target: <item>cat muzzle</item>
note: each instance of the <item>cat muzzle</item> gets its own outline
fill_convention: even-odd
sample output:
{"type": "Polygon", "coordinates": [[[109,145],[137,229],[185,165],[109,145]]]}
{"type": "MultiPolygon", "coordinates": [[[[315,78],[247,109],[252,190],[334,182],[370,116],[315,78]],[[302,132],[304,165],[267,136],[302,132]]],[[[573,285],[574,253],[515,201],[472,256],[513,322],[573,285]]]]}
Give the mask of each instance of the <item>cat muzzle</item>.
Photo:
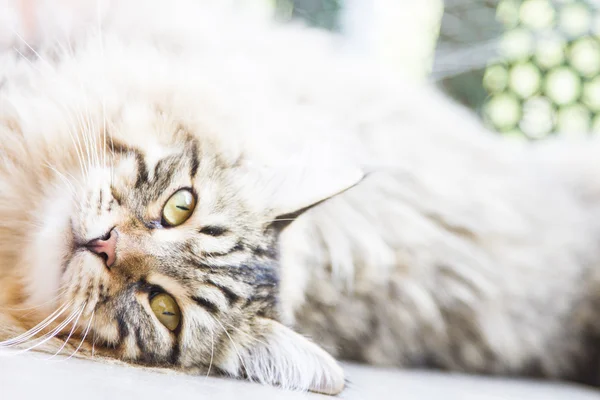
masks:
{"type": "Polygon", "coordinates": [[[116,259],[116,249],[118,237],[117,231],[113,228],[106,234],[101,237],[92,240],[88,242],[85,246],[86,249],[99,256],[104,260],[107,267],[111,267],[115,263],[116,259]]]}

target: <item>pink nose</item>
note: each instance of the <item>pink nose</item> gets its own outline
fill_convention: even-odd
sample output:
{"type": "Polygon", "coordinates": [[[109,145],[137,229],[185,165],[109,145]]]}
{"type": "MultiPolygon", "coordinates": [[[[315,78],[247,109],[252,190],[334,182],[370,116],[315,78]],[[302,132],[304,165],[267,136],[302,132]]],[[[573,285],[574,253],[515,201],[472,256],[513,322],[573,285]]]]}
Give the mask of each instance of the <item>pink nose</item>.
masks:
{"type": "Polygon", "coordinates": [[[94,239],[87,243],[86,248],[92,252],[102,257],[105,261],[107,267],[111,267],[114,263],[116,259],[116,247],[118,236],[116,229],[112,229],[108,234],[102,237],[94,239]]]}

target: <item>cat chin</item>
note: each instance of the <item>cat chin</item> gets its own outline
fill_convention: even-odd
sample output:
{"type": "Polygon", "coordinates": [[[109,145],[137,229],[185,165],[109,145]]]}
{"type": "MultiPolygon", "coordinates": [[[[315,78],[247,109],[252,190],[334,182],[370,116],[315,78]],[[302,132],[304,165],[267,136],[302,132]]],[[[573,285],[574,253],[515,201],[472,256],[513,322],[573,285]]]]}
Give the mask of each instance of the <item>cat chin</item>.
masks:
{"type": "Polygon", "coordinates": [[[72,236],[70,224],[70,220],[72,213],[73,203],[69,191],[63,188],[57,187],[51,190],[51,194],[43,201],[39,213],[41,217],[36,224],[39,228],[33,230],[28,245],[25,249],[26,283],[25,290],[27,307],[34,307],[41,313],[46,314],[55,311],[58,300],[58,294],[61,283],[62,269],[72,249],[72,236]]]}

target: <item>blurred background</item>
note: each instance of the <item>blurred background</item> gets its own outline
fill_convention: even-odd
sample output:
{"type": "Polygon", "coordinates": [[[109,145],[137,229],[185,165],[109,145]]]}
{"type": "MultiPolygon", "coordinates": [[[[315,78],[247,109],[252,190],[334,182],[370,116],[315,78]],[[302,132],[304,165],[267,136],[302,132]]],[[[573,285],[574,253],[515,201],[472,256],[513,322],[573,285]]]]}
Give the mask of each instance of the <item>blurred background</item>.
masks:
{"type": "MultiPolygon", "coordinates": [[[[215,0],[221,3],[232,3],[283,21],[303,21],[313,26],[337,32],[346,38],[350,50],[380,62],[382,66],[412,81],[432,82],[449,95],[478,114],[487,126],[500,134],[519,140],[538,140],[554,135],[586,136],[600,131],[600,0],[215,0]]],[[[37,8],[41,18],[48,20],[47,13],[57,16],[54,26],[59,27],[73,25],[73,21],[80,20],[86,3],[106,4],[109,0],[0,0],[0,50],[4,39],[11,39],[11,31],[21,31],[26,39],[30,39],[26,19],[23,26],[17,25],[19,4],[37,8]]],[[[5,40],[4,47],[13,45],[5,40]]],[[[96,6],[87,11],[96,12],[96,6]]]]}
{"type": "Polygon", "coordinates": [[[347,36],[357,50],[367,53],[398,73],[413,79],[430,80],[455,99],[476,112],[490,128],[499,133],[520,140],[537,140],[553,135],[589,135],[600,131],[600,0],[300,0],[265,0],[279,19],[288,20],[302,19],[312,25],[339,32],[347,36]]]}

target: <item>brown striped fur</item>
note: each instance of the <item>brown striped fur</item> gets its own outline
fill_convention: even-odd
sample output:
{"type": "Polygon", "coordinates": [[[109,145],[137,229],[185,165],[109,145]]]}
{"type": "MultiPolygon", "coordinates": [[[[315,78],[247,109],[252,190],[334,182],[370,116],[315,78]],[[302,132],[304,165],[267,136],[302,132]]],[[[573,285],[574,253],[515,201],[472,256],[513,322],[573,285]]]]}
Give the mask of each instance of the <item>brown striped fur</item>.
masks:
{"type": "Polygon", "coordinates": [[[599,141],[522,146],[501,140],[484,129],[473,117],[427,87],[401,84],[372,66],[342,54],[331,36],[298,27],[281,27],[186,0],[163,2],[123,0],[102,20],[101,34],[94,28],[73,36],[69,48],[43,43],[22,55],[9,52],[1,54],[0,153],[0,334],[4,347],[36,345],[35,337],[59,327],[40,347],[50,352],[122,360],[135,365],[167,367],[191,373],[219,372],[292,388],[335,394],[344,388],[343,372],[330,355],[378,365],[433,367],[477,373],[524,375],[599,384],[600,288],[599,141]],[[190,219],[174,229],[163,225],[160,214],[165,201],[180,188],[191,188],[198,202],[190,219]],[[183,312],[181,326],[172,333],[156,319],[149,307],[149,296],[157,290],[171,294],[183,312]],[[81,247],[90,240],[105,236],[113,227],[119,233],[115,264],[108,267],[102,258],[81,247]],[[56,310],[64,310],[33,336],[31,329],[56,310]]]}

